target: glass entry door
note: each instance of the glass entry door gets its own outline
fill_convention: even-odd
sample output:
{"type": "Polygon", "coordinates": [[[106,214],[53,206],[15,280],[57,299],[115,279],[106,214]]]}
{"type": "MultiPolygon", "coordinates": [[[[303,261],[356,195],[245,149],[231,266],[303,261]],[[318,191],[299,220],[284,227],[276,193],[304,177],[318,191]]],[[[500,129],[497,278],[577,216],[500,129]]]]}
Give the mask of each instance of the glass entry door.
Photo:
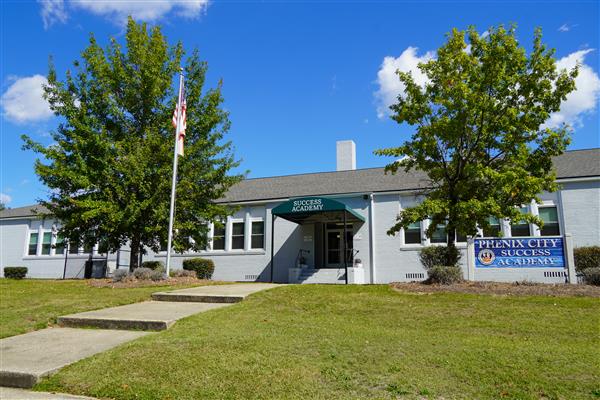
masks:
{"type": "Polygon", "coordinates": [[[342,242],[343,230],[328,230],[326,237],[326,257],[327,261],[326,263],[327,267],[332,268],[339,268],[343,264],[342,255],[342,249],[343,245],[342,242]]]}
{"type": "MultiPolygon", "coordinates": [[[[344,267],[343,248],[343,229],[327,229],[326,234],[326,241],[325,245],[326,251],[326,267],[331,268],[340,268],[344,267]]],[[[347,237],[346,246],[347,259],[350,267],[353,244],[353,234],[350,228],[346,233],[347,237]]]]}

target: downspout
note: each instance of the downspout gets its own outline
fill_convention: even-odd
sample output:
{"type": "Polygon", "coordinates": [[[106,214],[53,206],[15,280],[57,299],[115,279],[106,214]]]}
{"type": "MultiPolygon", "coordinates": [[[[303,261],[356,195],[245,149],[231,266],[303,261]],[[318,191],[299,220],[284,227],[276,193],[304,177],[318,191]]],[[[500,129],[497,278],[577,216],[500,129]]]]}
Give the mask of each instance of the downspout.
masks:
{"type": "Polygon", "coordinates": [[[270,274],[270,282],[273,283],[274,271],[274,240],[275,236],[274,234],[275,220],[276,216],[272,214],[272,209],[271,212],[271,253],[270,274]]]}
{"type": "Polygon", "coordinates": [[[372,192],[369,196],[370,203],[369,206],[369,242],[370,244],[369,249],[371,280],[372,285],[376,283],[376,263],[375,240],[375,223],[374,200],[374,195],[372,192]]]}

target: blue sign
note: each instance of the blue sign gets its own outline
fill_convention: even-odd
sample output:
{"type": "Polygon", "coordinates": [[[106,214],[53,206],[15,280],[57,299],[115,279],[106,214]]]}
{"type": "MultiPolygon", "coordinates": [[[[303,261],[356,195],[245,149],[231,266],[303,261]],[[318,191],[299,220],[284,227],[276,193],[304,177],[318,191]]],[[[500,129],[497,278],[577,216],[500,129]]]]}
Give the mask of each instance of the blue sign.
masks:
{"type": "Polygon", "coordinates": [[[525,237],[523,238],[480,238],[474,239],[475,264],[475,268],[565,268],[565,262],[563,242],[563,237],[525,237]]]}

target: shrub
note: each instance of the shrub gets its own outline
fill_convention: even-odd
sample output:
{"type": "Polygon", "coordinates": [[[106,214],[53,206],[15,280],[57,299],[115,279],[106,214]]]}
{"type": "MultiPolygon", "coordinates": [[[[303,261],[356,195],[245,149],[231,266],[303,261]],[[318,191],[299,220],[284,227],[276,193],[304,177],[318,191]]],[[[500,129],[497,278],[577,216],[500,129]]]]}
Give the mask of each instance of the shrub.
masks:
{"type": "Polygon", "coordinates": [[[150,279],[153,281],[159,281],[165,279],[164,276],[164,271],[162,270],[153,270],[150,274],[150,279]]]}
{"type": "Polygon", "coordinates": [[[18,266],[8,266],[4,268],[4,276],[5,278],[14,279],[24,279],[28,271],[28,267],[18,266]]]}
{"type": "Polygon", "coordinates": [[[142,267],[138,267],[140,268],[136,268],[133,272],[133,275],[136,279],[141,280],[150,280],[153,272],[153,270],[148,268],[142,267]]]}
{"type": "Polygon", "coordinates": [[[113,276],[112,278],[113,282],[119,282],[123,281],[126,276],[128,275],[128,271],[124,269],[118,269],[114,271],[113,276]]]}
{"type": "Polygon", "coordinates": [[[428,269],[428,276],[427,283],[436,284],[441,284],[445,285],[463,281],[463,276],[462,269],[458,266],[439,266],[434,266],[428,269]]]}
{"type": "Polygon", "coordinates": [[[461,253],[456,247],[438,246],[430,246],[422,249],[419,254],[420,261],[426,270],[429,270],[436,266],[442,265],[446,265],[446,261],[449,256],[456,261],[451,265],[457,265],[461,257],[461,253]]]}
{"type": "Polygon", "coordinates": [[[153,270],[160,270],[165,271],[164,264],[162,261],[144,261],[141,266],[141,267],[146,268],[153,270]]]}
{"type": "Polygon", "coordinates": [[[592,267],[586,269],[582,271],[583,279],[586,284],[600,286],[600,267],[592,267]]]}
{"type": "Polygon", "coordinates": [[[197,275],[195,271],[191,271],[180,269],[176,269],[178,270],[171,270],[170,272],[170,276],[173,277],[192,277],[196,278],[197,275]]]}
{"type": "Polygon", "coordinates": [[[587,247],[583,247],[575,248],[574,250],[575,268],[578,272],[582,272],[587,269],[592,268],[600,268],[600,246],[589,246],[587,247]]]}
{"type": "Polygon", "coordinates": [[[190,271],[195,271],[197,278],[202,279],[211,279],[212,275],[214,271],[214,264],[212,260],[200,258],[191,258],[183,261],[183,269],[190,271]]]}

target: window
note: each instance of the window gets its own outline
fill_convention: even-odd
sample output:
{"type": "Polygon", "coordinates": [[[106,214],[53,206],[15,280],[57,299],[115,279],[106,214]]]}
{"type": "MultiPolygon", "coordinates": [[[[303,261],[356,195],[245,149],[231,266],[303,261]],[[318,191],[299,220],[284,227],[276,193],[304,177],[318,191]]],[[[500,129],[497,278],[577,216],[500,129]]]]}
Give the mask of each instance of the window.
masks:
{"type": "MultiPolygon", "coordinates": [[[[512,226],[511,227],[511,236],[516,237],[531,236],[531,233],[529,223],[525,221],[521,221],[510,225],[512,226]]],[[[527,214],[528,212],[527,207],[521,207],[520,210],[522,214],[527,214]]]]}
{"type": "Polygon", "coordinates": [[[556,236],[560,235],[560,231],[559,226],[557,209],[556,206],[552,206],[548,207],[539,207],[539,217],[544,223],[543,227],[541,228],[540,233],[543,236],[556,236]]]}
{"type": "Polygon", "coordinates": [[[244,234],[244,229],[245,225],[244,222],[232,222],[231,249],[244,249],[245,245],[244,234]]]}
{"type": "Polygon", "coordinates": [[[459,234],[457,230],[456,235],[456,242],[467,242],[467,236],[463,234],[460,233],[459,234]]]}
{"type": "Polygon", "coordinates": [[[252,221],[251,242],[251,249],[264,249],[264,221],[252,221]]]}
{"type": "Polygon", "coordinates": [[[52,232],[44,232],[43,235],[42,245],[42,249],[41,254],[44,255],[50,255],[51,245],[52,236],[52,232]]]}
{"type": "Polygon", "coordinates": [[[39,233],[30,233],[29,243],[28,250],[28,255],[35,255],[37,254],[38,234],[39,233]]]}
{"type": "Polygon", "coordinates": [[[56,236],[55,249],[55,253],[56,255],[60,255],[64,254],[65,248],[65,244],[64,239],[62,236],[58,235],[56,236]]]}
{"type": "Polygon", "coordinates": [[[225,248],[225,227],[223,226],[216,226],[215,224],[214,228],[213,239],[213,250],[224,250],[225,248]]]}
{"type": "Polygon", "coordinates": [[[73,241],[69,243],[69,254],[78,254],[79,250],[79,245],[77,242],[73,241]]]}
{"type": "Polygon", "coordinates": [[[88,254],[92,253],[94,245],[84,244],[83,251],[83,253],[88,254]]]}
{"type": "Polygon", "coordinates": [[[446,226],[445,224],[438,224],[436,228],[436,229],[431,237],[431,243],[447,243],[446,226]]]}
{"type": "Polygon", "coordinates": [[[494,217],[488,217],[488,219],[489,227],[483,229],[483,236],[486,237],[498,237],[500,236],[501,228],[500,220],[498,218],[494,217]]]}
{"type": "Polygon", "coordinates": [[[420,244],[421,242],[421,223],[419,222],[414,222],[416,223],[411,223],[406,229],[405,227],[404,234],[405,244],[420,244]]]}

